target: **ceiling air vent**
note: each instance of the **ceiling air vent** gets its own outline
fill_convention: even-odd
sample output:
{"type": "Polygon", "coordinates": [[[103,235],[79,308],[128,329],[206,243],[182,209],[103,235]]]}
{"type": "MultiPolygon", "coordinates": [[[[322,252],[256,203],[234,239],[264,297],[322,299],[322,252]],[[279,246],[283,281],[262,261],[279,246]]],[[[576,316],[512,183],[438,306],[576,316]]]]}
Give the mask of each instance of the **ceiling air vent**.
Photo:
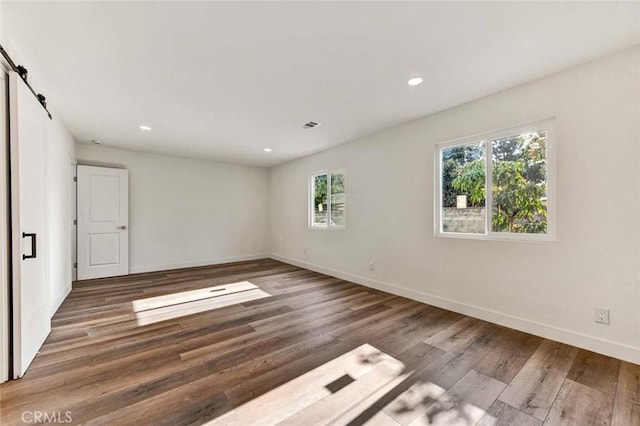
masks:
{"type": "Polygon", "coordinates": [[[302,126],[305,129],[312,129],[321,125],[322,124],[314,121],[310,121],[306,123],[302,126]]]}

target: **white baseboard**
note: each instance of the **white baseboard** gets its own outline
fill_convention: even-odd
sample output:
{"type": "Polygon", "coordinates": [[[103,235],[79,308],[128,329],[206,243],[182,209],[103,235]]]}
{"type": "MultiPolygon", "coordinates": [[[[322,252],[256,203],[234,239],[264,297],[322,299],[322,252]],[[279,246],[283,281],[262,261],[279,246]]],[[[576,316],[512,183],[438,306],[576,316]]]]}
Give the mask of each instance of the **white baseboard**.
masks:
{"type": "Polygon", "coordinates": [[[342,279],[421,302],[521,331],[620,359],[640,365],[640,348],[630,346],[602,339],[532,320],[505,314],[500,312],[473,305],[462,303],[438,296],[409,289],[392,284],[345,272],[336,270],[307,262],[271,253],[270,258],[327,275],[342,279]]]}
{"type": "Polygon", "coordinates": [[[158,265],[153,265],[130,267],[129,274],[152,272],[158,272],[168,270],[195,267],[206,266],[237,262],[254,260],[268,258],[271,256],[266,253],[261,253],[259,254],[255,254],[223,258],[208,259],[182,263],[158,265]]]}

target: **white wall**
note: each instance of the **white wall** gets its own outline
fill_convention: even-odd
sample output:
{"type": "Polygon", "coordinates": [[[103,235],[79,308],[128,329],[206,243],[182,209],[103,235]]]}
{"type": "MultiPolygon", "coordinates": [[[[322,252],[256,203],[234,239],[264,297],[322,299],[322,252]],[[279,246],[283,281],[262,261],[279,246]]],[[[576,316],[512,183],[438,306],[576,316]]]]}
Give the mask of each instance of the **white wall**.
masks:
{"type": "Polygon", "coordinates": [[[361,139],[312,156],[281,165],[271,170],[271,251],[276,258],[530,332],[640,363],[640,172],[640,48],[636,48],[394,128],[361,139]],[[481,241],[434,238],[434,145],[452,139],[550,118],[557,118],[557,242],[546,243],[481,241]],[[307,180],[314,171],[345,167],[347,172],[347,228],[343,231],[323,231],[307,229],[307,180]],[[594,323],[594,307],[611,308],[611,326],[594,323]],[[367,269],[370,260],[375,261],[375,272],[367,269]]]}
{"type": "Polygon", "coordinates": [[[204,265],[265,257],[268,253],[269,211],[269,173],[267,169],[114,149],[78,143],[76,152],[79,164],[104,165],[129,169],[130,191],[129,195],[130,229],[130,273],[204,265]]]}

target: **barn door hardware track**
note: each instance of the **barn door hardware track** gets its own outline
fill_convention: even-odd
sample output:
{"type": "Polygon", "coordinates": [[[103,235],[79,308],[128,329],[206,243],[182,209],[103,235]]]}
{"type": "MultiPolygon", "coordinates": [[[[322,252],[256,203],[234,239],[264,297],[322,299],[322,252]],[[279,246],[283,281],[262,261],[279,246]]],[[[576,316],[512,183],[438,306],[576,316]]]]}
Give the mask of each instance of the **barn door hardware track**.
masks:
{"type": "Polygon", "coordinates": [[[0,45],[0,52],[13,71],[19,74],[22,79],[41,105],[45,110],[49,118],[52,119],[52,115],[48,110],[46,104],[46,97],[40,93],[36,93],[27,80],[27,76],[28,72],[24,66],[20,65],[16,65],[15,63],[6,51],[2,45],[0,45]]]}

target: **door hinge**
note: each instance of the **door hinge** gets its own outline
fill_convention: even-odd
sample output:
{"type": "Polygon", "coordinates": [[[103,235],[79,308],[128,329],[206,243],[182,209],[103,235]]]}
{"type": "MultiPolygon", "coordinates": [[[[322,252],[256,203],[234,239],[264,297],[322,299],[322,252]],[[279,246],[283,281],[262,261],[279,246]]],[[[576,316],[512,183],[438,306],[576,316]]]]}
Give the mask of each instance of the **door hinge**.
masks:
{"type": "Polygon", "coordinates": [[[77,268],[77,262],[74,262],[73,264],[73,268],[77,268]]]}
{"type": "Polygon", "coordinates": [[[73,182],[77,182],[77,178],[75,175],[73,178],[73,182]]]}
{"type": "Polygon", "coordinates": [[[73,221],[73,225],[77,225],[77,221],[75,218],[73,221]]]}

